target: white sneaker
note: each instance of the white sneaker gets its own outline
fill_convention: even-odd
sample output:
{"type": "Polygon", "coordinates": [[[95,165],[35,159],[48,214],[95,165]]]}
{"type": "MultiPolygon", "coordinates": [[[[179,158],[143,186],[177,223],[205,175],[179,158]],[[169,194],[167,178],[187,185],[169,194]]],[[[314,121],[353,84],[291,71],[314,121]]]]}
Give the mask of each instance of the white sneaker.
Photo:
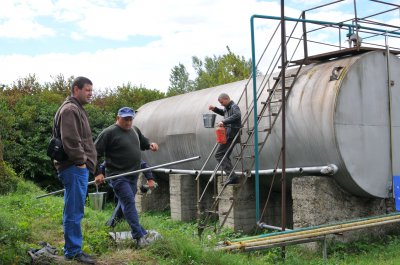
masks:
{"type": "Polygon", "coordinates": [[[143,248],[151,244],[152,242],[147,239],[146,236],[144,236],[136,240],[136,247],[139,248],[143,248]]]}
{"type": "Polygon", "coordinates": [[[146,239],[148,239],[152,241],[156,241],[157,240],[162,239],[162,237],[160,233],[159,233],[155,230],[147,230],[147,234],[145,235],[146,239]]]}

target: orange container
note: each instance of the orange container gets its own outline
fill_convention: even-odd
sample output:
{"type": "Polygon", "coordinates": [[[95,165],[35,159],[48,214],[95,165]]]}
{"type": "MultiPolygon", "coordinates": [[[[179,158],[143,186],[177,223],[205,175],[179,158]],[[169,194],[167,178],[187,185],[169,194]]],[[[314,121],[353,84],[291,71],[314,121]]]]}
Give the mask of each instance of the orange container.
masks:
{"type": "Polygon", "coordinates": [[[216,134],[216,142],[220,144],[226,144],[227,140],[226,133],[226,128],[224,127],[217,127],[215,132],[216,134]]]}

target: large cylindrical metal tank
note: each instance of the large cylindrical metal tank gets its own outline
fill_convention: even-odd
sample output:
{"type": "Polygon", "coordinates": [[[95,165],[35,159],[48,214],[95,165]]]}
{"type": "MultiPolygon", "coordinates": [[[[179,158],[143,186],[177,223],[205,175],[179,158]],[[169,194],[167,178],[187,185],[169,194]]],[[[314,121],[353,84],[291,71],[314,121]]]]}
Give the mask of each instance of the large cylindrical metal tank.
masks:
{"type": "MultiPolygon", "coordinates": [[[[376,51],[363,54],[305,66],[301,70],[287,101],[286,116],[286,166],[292,167],[320,166],[335,163],[339,169],[334,177],[343,188],[356,195],[372,197],[387,197],[390,193],[392,175],[400,175],[399,165],[400,151],[400,59],[390,54],[388,61],[385,51],[376,51]]],[[[139,109],[134,122],[148,138],[160,145],[159,152],[143,152],[143,158],[154,165],[198,155],[202,156],[201,160],[179,165],[179,169],[200,169],[215,143],[215,130],[203,127],[202,113],[209,113],[208,105],[218,105],[217,96],[223,92],[228,93],[234,101],[238,100],[247,82],[246,80],[155,101],[144,105],[139,109]]],[[[273,169],[281,147],[281,121],[279,117],[260,155],[260,169],[273,169]]],[[[213,170],[217,162],[212,157],[205,170],[213,170]]],[[[244,98],[239,104],[243,117],[246,110],[244,98]]],[[[247,91],[249,103],[252,99],[251,81],[247,91]]],[[[268,96],[266,88],[261,98],[264,101],[268,96]]],[[[266,128],[270,126],[265,122],[259,127],[266,128]]],[[[217,123],[223,117],[217,117],[217,123]]],[[[266,135],[260,134],[260,140],[266,135]]],[[[261,83],[261,76],[257,83],[261,83]]]]}

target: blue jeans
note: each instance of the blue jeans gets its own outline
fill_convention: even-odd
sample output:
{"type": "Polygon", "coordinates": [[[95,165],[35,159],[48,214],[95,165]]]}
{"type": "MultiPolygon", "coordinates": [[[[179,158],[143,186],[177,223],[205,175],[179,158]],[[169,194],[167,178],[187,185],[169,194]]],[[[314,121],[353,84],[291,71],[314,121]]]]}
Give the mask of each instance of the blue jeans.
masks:
{"type": "Polygon", "coordinates": [[[81,221],[83,217],[89,177],[89,172],[87,168],[80,168],[73,165],[60,172],[59,173],[59,177],[63,184],[65,189],[64,196],[64,200],[63,223],[65,244],[64,249],[64,255],[67,257],[72,257],[81,253],[82,251],[82,240],[81,221]]]}
{"type": "Polygon", "coordinates": [[[133,239],[138,239],[142,237],[147,234],[147,231],[140,225],[139,221],[139,217],[136,209],[135,202],[135,197],[137,190],[137,181],[138,177],[137,176],[130,176],[122,177],[112,180],[112,184],[114,192],[118,199],[118,203],[121,206],[124,216],[131,228],[131,232],[133,239]]]}

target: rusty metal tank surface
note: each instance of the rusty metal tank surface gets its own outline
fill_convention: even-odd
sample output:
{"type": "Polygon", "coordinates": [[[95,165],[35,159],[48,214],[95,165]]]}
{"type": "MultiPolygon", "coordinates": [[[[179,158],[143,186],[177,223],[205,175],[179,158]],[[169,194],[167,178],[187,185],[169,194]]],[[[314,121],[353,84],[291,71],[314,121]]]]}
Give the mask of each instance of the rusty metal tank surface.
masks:
{"type": "MultiPolygon", "coordinates": [[[[385,51],[375,51],[359,55],[306,66],[302,69],[287,101],[286,116],[286,166],[291,167],[322,166],[332,163],[340,167],[334,178],[345,189],[355,195],[371,197],[388,197],[390,193],[392,175],[400,175],[400,59],[391,54],[388,61],[385,51]],[[388,86],[388,73],[389,68],[389,89],[388,86]]],[[[223,92],[228,93],[234,101],[238,100],[247,82],[245,80],[148,103],[140,108],[134,122],[148,138],[160,145],[159,152],[143,152],[143,158],[154,165],[197,155],[202,155],[201,160],[180,165],[178,169],[200,169],[215,143],[214,129],[204,128],[202,114],[211,112],[207,109],[210,104],[218,106],[217,96],[223,92]]],[[[281,121],[279,117],[260,155],[260,169],[270,169],[274,167],[281,147],[281,121]]],[[[217,162],[212,157],[205,170],[213,170],[217,162]]],[[[243,98],[239,104],[243,117],[246,110],[245,101],[243,98]]],[[[247,91],[249,103],[252,99],[251,81],[247,91]]],[[[265,90],[261,98],[265,100],[269,93],[265,90]]],[[[260,128],[267,128],[269,124],[261,124],[260,128]]],[[[235,146],[234,154],[238,152],[239,147],[235,146]]],[[[217,116],[216,123],[223,119],[217,116]]],[[[261,76],[256,83],[261,83],[261,76]]],[[[265,136],[261,133],[259,139],[265,136]]]]}

